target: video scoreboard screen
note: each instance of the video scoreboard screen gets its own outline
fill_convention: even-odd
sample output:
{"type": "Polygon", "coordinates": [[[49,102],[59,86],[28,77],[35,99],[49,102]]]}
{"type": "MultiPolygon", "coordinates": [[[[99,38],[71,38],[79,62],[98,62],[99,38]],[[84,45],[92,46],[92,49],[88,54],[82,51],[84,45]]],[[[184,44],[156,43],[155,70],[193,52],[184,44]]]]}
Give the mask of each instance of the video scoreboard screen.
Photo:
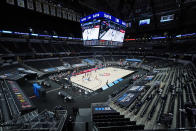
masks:
{"type": "Polygon", "coordinates": [[[174,20],[174,14],[171,15],[161,16],[161,20],[160,21],[161,23],[166,22],[168,22],[174,20]]]}
{"type": "Polygon", "coordinates": [[[145,20],[140,20],[139,22],[139,26],[146,25],[150,24],[150,19],[143,19],[145,20]]]}
{"type": "Polygon", "coordinates": [[[82,24],[81,23],[82,28],[82,32],[83,40],[94,40],[98,39],[100,27],[100,20],[96,20],[94,21],[89,22],[82,24]]]}
{"type": "Polygon", "coordinates": [[[111,21],[107,20],[102,20],[101,23],[101,27],[100,25],[101,29],[99,35],[99,39],[101,40],[114,41],[119,42],[123,42],[125,34],[125,27],[123,26],[121,26],[111,21]]]}
{"type": "Polygon", "coordinates": [[[80,22],[81,22],[82,31],[83,41],[85,42],[83,42],[85,46],[107,46],[105,47],[112,46],[110,47],[117,46],[122,46],[125,34],[126,27],[126,23],[121,20],[103,12],[99,12],[83,18],[82,18],[80,22]]]}

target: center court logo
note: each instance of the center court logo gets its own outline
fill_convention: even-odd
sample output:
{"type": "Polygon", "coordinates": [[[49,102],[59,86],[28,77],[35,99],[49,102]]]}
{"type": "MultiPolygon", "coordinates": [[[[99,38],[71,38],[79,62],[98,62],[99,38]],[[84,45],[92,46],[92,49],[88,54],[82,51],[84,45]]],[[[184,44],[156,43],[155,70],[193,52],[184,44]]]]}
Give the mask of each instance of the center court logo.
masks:
{"type": "Polygon", "coordinates": [[[110,73],[104,73],[102,74],[98,74],[101,76],[110,76],[110,73]]]}

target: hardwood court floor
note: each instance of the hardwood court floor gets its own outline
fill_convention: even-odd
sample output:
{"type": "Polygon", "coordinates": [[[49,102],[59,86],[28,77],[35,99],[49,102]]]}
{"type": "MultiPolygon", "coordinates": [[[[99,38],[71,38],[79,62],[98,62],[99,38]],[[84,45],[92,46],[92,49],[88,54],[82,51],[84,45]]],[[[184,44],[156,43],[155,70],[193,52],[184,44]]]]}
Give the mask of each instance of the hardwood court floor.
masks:
{"type": "Polygon", "coordinates": [[[107,81],[109,82],[107,83],[111,83],[117,80],[134,72],[135,71],[128,70],[117,68],[111,67],[107,67],[109,68],[105,68],[99,69],[95,71],[89,72],[86,74],[82,74],[74,76],[71,77],[71,81],[77,84],[92,90],[94,91],[99,89],[106,85],[107,81]]]}

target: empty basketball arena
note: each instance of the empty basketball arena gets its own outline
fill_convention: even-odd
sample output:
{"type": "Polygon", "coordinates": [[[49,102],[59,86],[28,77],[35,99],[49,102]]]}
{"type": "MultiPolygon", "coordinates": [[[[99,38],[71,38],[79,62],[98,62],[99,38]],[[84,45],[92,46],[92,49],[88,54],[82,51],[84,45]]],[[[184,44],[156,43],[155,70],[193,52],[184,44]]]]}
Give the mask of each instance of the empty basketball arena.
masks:
{"type": "Polygon", "coordinates": [[[196,131],[196,18],[196,0],[0,0],[0,58],[0,131],[115,131],[196,131]]]}

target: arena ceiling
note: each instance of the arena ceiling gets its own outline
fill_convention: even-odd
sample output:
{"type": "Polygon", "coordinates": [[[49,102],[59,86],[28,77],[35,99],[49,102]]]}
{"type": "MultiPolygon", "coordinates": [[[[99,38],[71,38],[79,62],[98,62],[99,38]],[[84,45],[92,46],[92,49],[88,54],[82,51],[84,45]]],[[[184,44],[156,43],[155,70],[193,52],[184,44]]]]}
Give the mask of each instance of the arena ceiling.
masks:
{"type": "Polygon", "coordinates": [[[108,13],[114,16],[122,19],[125,21],[127,21],[143,17],[146,17],[158,14],[167,14],[168,12],[173,13],[179,12],[185,7],[189,9],[194,6],[196,7],[196,0],[57,0],[48,0],[51,1],[57,1],[55,2],[60,3],[65,7],[70,8],[81,14],[81,16],[85,16],[99,11],[103,11],[108,13]]]}
{"type": "Polygon", "coordinates": [[[104,11],[121,18],[123,19],[127,19],[138,14],[147,13],[153,12],[153,11],[157,12],[174,9],[178,8],[181,1],[182,0],[78,0],[79,3],[87,6],[90,8],[94,9],[96,11],[104,11]]]}

